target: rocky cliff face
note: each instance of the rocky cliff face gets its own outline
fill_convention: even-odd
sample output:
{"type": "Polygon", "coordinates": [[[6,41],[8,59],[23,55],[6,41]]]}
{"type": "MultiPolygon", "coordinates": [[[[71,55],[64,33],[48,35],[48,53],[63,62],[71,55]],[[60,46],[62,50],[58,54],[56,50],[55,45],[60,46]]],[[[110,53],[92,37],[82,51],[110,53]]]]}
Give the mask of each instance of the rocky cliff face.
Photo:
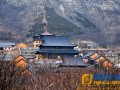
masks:
{"type": "Polygon", "coordinates": [[[120,25],[120,1],[118,0],[0,0],[0,25],[4,30],[17,32],[21,33],[21,35],[25,36],[26,32],[28,32],[29,29],[31,29],[31,26],[34,25],[35,21],[36,18],[40,17],[44,10],[44,7],[49,7],[54,9],[55,13],[64,18],[78,27],[79,27],[86,33],[78,38],[85,39],[83,38],[91,39],[97,41],[96,38],[96,33],[98,37],[99,36],[102,36],[102,39],[107,40],[104,42],[113,43],[114,40],[116,44],[119,40],[116,36],[120,36],[120,29],[119,31],[120,25]],[[101,32],[95,33],[91,32],[93,29],[101,32]],[[91,36],[92,34],[92,38],[91,36]]]}

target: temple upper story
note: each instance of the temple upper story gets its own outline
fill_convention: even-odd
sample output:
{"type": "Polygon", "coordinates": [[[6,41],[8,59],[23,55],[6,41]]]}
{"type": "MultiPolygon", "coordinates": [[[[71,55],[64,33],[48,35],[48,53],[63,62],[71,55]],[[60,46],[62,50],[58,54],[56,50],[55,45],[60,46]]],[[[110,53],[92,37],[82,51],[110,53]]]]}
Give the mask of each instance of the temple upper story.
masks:
{"type": "Polygon", "coordinates": [[[68,37],[67,36],[63,36],[62,34],[62,36],[58,36],[54,34],[51,34],[47,29],[46,27],[45,30],[42,34],[36,35],[33,37],[33,42],[34,48],[41,46],[46,47],[53,47],[51,46],[55,47],[53,46],[60,47],[66,47],[66,46],[70,48],[71,46],[72,48],[76,47],[76,45],[71,43],[68,37]]]}

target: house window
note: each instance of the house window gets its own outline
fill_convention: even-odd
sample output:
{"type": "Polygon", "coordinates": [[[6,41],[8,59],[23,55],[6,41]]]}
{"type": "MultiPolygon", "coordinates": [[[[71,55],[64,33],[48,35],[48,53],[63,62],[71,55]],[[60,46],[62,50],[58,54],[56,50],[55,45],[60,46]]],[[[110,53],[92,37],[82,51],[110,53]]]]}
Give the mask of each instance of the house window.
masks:
{"type": "Polygon", "coordinates": [[[11,49],[10,46],[9,49],[11,49]]]}
{"type": "Polygon", "coordinates": [[[27,54],[27,52],[24,53],[27,54]]]}

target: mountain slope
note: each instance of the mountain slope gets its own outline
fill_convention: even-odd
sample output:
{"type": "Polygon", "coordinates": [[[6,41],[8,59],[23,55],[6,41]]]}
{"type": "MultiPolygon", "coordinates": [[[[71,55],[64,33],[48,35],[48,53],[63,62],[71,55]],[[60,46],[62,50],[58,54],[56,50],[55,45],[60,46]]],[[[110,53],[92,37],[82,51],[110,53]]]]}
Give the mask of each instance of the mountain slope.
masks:
{"type": "MultiPolygon", "coordinates": [[[[0,26],[4,28],[4,30],[10,31],[11,33],[15,32],[18,36],[20,33],[20,36],[25,37],[29,30],[31,30],[34,26],[38,17],[41,17],[41,14],[45,11],[44,7],[49,7],[53,9],[54,11],[54,15],[51,16],[57,15],[65,20],[70,25],[66,26],[64,24],[64,26],[66,29],[67,30],[71,29],[70,31],[62,31],[63,28],[59,28],[62,30],[59,30],[57,29],[53,27],[59,25],[55,23],[49,26],[50,31],[54,30],[55,29],[56,29],[56,31],[55,33],[61,33],[65,34],[72,31],[71,27],[69,28],[68,26],[72,25],[76,27],[73,28],[76,28],[75,33],[79,33],[76,35],[74,35],[78,38],[83,39],[88,39],[96,41],[99,43],[114,44],[118,44],[120,41],[119,42],[119,37],[120,29],[119,31],[120,25],[119,26],[120,21],[120,1],[118,0],[33,0],[0,0],[0,26]],[[96,36],[102,36],[101,39],[102,40],[96,39],[99,37],[96,36]],[[80,35],[78,34],[82,32],[84,34],[80,35]],[[104,42],[100,42],[103,40],[104,38],[104,42]],[[78,31],[77,28],[80,28],[78,31]]],[[[52,22],[50,21],[49,21],[50,23],[52,22]]]]}

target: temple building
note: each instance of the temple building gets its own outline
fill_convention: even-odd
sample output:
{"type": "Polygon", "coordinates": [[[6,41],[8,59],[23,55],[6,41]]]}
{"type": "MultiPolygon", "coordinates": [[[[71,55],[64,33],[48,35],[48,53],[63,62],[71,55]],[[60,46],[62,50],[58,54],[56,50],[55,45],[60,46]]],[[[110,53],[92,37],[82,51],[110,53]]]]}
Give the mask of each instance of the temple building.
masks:
{"type": "Polygon", "coordinates": [[[55,59],[59,60],[63,60],[68,57],[74,57],[78,55],[79,55],[80,52],[75,50],[74,51],[74,47],[76,47],[76,45],[71,43],[70,42],[68,37],[66,36],[57,36],[54,34],[49,33],[47,29],[47,27],[44,33],[43,31],[43,34],[39,34],[39,35],[33,37],[33,41],[34,47],[40,46],[39,47],[39,49],[36,53],[36,58],[39,60],[51,60],[49,59],[55,60],[53,59],[57,60],[55,59]]]}
{"type": "Polygon", "coordinates": [[[77,46],[76,44],[72,44],[67,36],[62,36],[64,35],[59,36],[54,34],[50,34],[52,33],[48,32],[47,27],[47,21],[45,17],[45,13],[43,19],[43,24],[45,25],[44,30],[45,31],[41,34],[37,35],[33,37],[33,44],[34,48],[39,48],[39,50],[35,53],[36,55],[36,60],[40,61],[39,62],[39,63],[43,61],[45,62],[52,61],[55,63],[61,62],[62,61],[61,65],[64,66],[86,66],[84,62],[83,62],[81,57],[80,54],[81,56],[81,51],[75,50],[73,49],[77,46]]]}

